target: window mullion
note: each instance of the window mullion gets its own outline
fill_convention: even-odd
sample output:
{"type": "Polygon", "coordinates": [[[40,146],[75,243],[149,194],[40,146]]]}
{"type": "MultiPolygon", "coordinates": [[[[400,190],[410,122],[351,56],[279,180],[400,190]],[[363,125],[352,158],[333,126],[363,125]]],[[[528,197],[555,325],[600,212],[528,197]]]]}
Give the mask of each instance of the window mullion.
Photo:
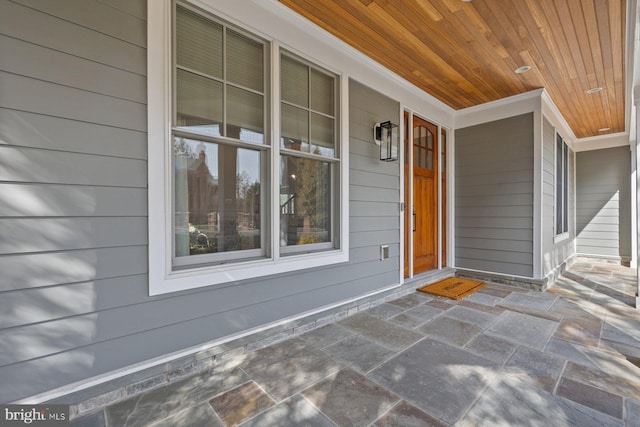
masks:
{"type": "Polygon", "coordinates": [[[278,43],[273,41],[271,45],[271,79],[270,83],[271,89],[271,164],[270,195],[272,207],[270,218],[271,244],[271,255],[275,262],[280,258],[280,177],[281,172],[280,151],[281,127],[281,107],[280,62],[280,47],[278,43]]]}
{"type": "Polygon", "coordinates": [[[568,149],[568,144],[564,141],[563,150],[563,201],[564,205],[563,226],[563,232],[568,232],[568,192],[569,188],[568,177],[568,158],[569,154],[568,149]]]}
{"type": "Polygon", "coordinates": [[[284,148],[280,148],[280,154],[283,155],[293,156],[307,159],[320,161],[330,163],[339,163],[341,159],[333,157],[329,157],[311,153],[284,148]]]}
{"type": "Polygon", "coordinates": [[[228,109],[227,102],[227,87],[228,83],[227,74],[227,27],[225,24],[223,27],[222,40],[222,77],[223,81],[222,90],[222,97],[223,99],[222,104],[223,108],[222,113],[222,130],[221,135],[228,137],[227,126],[227,113],[228,109]]]}
{"type": "Polygon", "coordinates": [[[307,105],[305,108],[307,109],[307,113],[308,133],[307,138],[310,150],[312,145],[311,137],[312,127],[312,122],[311,107],[312,103],[311,98],[311,67],[307,66],[307,105]]]}

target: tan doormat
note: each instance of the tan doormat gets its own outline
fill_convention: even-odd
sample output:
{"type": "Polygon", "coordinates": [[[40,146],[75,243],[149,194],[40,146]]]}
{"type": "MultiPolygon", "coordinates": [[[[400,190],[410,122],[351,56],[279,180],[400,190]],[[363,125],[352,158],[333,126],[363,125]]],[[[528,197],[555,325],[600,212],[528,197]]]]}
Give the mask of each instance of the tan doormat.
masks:
{"type": "Polygon", "coordinates": [[[421,287],[416,290],[423,292],[456,300],[459,300],[471,294],[485,286],[484,282],[455,277],[452,277],[427,285],[421,287]]]}

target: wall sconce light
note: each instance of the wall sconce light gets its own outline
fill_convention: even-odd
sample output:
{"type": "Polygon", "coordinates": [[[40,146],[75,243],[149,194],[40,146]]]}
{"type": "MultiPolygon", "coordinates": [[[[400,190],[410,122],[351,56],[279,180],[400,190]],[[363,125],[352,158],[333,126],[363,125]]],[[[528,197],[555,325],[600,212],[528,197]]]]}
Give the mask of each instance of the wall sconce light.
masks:
{"type": "Polygon", "coordinates": [[[381,123],[376,123],[374,126],[374,140],[376,144],[380,146],[380,161],[398,161],[398,142],[399,140],[398,125],[388,121],[381,123]]]}

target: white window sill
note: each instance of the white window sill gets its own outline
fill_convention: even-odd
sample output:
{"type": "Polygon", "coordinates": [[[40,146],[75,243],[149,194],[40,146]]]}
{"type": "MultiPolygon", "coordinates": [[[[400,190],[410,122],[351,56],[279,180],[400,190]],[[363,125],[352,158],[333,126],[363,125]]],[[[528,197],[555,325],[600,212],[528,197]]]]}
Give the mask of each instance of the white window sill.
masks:
{"type": "Polygon", "coordinates": [[[568,239],[570,235],[569,232],[567,232],[554,236],[554,244],[556,244],[564,241],[568,239]]]}
{"type": "Polygon", "coordinates": [[[276,261],[272,259],[250,261],[207,267],[194,268],[186,270],[161,272],[150,270],[149,275],[149,292],[151,296],[197,288],[245,280],[288,272],[324,266],[348,261],[348,252],[342,250],[334,251],[287,256],[276,261]]]}

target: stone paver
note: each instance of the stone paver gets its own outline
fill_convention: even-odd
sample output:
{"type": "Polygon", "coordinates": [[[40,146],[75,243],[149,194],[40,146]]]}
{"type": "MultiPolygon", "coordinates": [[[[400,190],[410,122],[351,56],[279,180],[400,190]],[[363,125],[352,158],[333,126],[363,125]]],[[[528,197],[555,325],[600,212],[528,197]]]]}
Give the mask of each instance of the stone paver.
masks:
{"type": "Polygon", "coordinates": [[[328,324],[317,329],[306,333],[300,336],[303,340],[311,346],[321,349],[330,345],[332,345],[336,342],[349,337],[353,335],[353,332],[345,328],[343,328],[335,324],[328,324]]]}
{"type": "Polygon", "coordinates": [[[573,318],[569,317],[562,320],[555,333],[554,337],[576,342],[594,347],[597,347],[600,337],[600,333],[602,329],[602,321],[598,319],[573,318]]]}
{"type": "Polygon", "coordinates": [[[398,306],[404,308],[409,308],[417,306],[429,301],[433,298],[428,297],[424,294],[420,293],[412,293],[414,294],[409,294],[403,297],[395,299],[396,300],[389,301],[390,304],[398,306]]]}
{"type": "Polygon", "coordinates": [[[503,372],[510,376],[515,377],[523,382],[530,384],[547,391],[552,392],[556,384],[564,366],[564,360],[556,356],[526,347],[519,347],[505,366],[503,372]]]}
{"type": "Polygon", "coordinates": [[[336,359],[363,373],[366,373],[388,359],[396,353],[375,342],[358,335],[355,335],[337,343],[324,349],[324,351],[336,359]]]}
{"type": "Polygon", "coordinates": [[[594,387],[564,378],[560,383],[557,390],[557,395],[564,397],[612,416],[619,419],[623,419],[623,398],[619,396],[594,387]]]}
{"type": "Polygon", "coordinates": [[[418,317],[412,316],[406,313],[401,313],[388,320],[394,323],[398,324],[400,326],[410,329],[414,329],[428,321],[422,318],[418,317]]]}
{"type": "Polygon", "coordinates": [[[484,330],[479,326],[449,317],[442,316],[432,320],[419,328],[418,330],[429,336],[444,342],[450,343],[462,347],[480,333],[484,330]]]}
{"type": "Polygon", "coordinates": [[[400,400],[398,396],[358,373],[347,368],[333,375],[316,385],[309,388],[302,393],[312,404],[318,408],[332,420],[339,425],[350,426],[366,426],[379,418],[395,405],[400,400]]]}
{"type": "Polygon", "coordinates": [[[518,346],[510,342],[494,336],[482,334],[475,338],[465,346],[466,349],[487,359],[503,364],[509,360],[518,346]]]}
{"type": "Polygon", "coordinates": [[[604,427],[623,426],[622,421],[598,411],[578,404],[570,400],[559,397],[509,377],[499,377],[478,400],[471,409],[456,426],[461,427],[525,426],[540,427],[604,427]]]}
{"type": "Polygon", "coordinates": [[[506,309],[476,302],[465,299],[460,302],[460,306],[471,308],[475,310],[495,315],[497,316],[501,314],[506,311],[506,309]]]}
{"type": "Polygon", "coordinates": [[[553,354],[565,360],[574,362],[581,365],[586,366],[596,367],[593,361],[586,351],[586,347],[579,344],[555,338],[551,338],[545,347],[544,351],[550,354],[553,354]]]}
{"type": "Polygon", "coordinates": [[[497,316],[495,315],[459,305],[448,310],[444,316],[446,317],[455,319],[475,325],[483,329],[487,328],[497,320],[497,316]]]}
{"type": "Polygon", "coordinates": [[[104,411],[99,411],[99,412],[86,415],[75,419],[70,422],[70,427],[104,427],[106,424],[104,413],[104,411]]]}
{"type": "Polygon", "coordinates": [[[379,342],[390,349],[401,350],[411,345],[423,337],[423,335],[377,318],[364,313],[358,313],[339,322],[340,325],[359,333],[366,337],[379,342]]]}
{"type": "Polygon", "coordinates": [[[311,384],[320,380],[342,368],[342,363],[332,359],[324,352],[305,349],[289,357],[266,364],[260,359],[241,365],[243,370],[261,387],[272,397],[279,401],[290,397],[306,388],[311,384]]]}
{"type": "Polygon", "coordinates": [[[267,395],[253,382],[248,382],[229,391],[215,397],[208,402],[227,426],[234,426],[246,419],[254,416],[273,406],[276,403],[267,395]]]}
{"type": "Polygon", "coordinates": [[[290,427],[306,426],[307,427],[330,427],[336,425],[301,395],[297,395],[292,398],[277,405],[257,416],[242,423],[241,427],[263,427],[267,426],[290,427]]]}
{"type": "Polygon", "coordinates": [[[152,427],[199,427],[203,426],[216,427],[223,427],[225,424],[214,411],[209,403],[202,403],[197,406],[188,408],[172,416],[153,425],[152,427]]]}
{"type": "Polygon", "coordinates": [[[498,371],[499,365],[453,345],[442,343],[429,338],[426,338],[373,371],[369,376],[379,383],[436,418],[448,423],[454,423],[464,414],[498,371]]]}
{"type": "Polygon", "coordinates": [[[489,306],[494,306],[499,303],[504,299],[502,298],[491,294],[483,293],[484,288],[464,298],[462,301],[468,301],[476,303],[483,304],[489,306]]]}
{"type": "Polygon", "coordinates": [[[445,427],[446,425],[405,401],[403,401],[398,404],[384,416],[375,423],[374,422],[373,427],[445,427]]]}
{"type": "Polygon", "coordinates": [[[405,311],[407,309],[400,306],[387,303],[383,303],[376,306],[367,310],[367,314],[376,317],[383,319],[387,319],[394,316],[399,314],[405,311]]]}
{"type": "Polygon", "coordinates": [[[108,426],[126,427],[131,426],[144,426],[163,419],[177,412],[206,400],[208,396],[216,395],[248,381],[249,377],[239,369],[235,368],[207,371],[184,379],[178,380],[160,388],[149,391],[133,398],[113,405],[106,409],[108,426]]]}
{"type": "Polygon", "coordinates": [[[640,401],[630,400],[632,399],[627,399],[625,403],[627,427],[640,427],[640,401]]]}
{"type": "Polygon", "coordinates": [[[526,307],[524,308],[536,310],[547,311],[552,306],[556,299],[556,297],[548,294],[536,293],[537,294],[529,293],[525,294],[517,293],[513,293],[507,297],[502,301],[503,306],[526,307]]]}
{"type": "Polygon", "coordinates": [[[513,289],[507,289],[503,287],[489,285],[481,289],[476,293],[480,294],[484,294],[492,296],[502,300],[512,294],[513,289]]]}
{"type": "Polygon", "coordinates": [[[444,300],[439,299],[436,299],[429,301],[425,304],[430,306],[444,311],[449,309],[456,305],[455,304],[454,302],[448,302],[444,300]]]}
{"type": "Polygon", "coordinates": [[[640,384],[639,382],[612,375],[605,371],[599,369],[586,367],[569,362],[563,375],[564,377],[608,391],[611,393],[620,395],[638,400],[640,400],[640,384]]]}
{"type": "Polygon", "coordinates": [[[255,351],[249,346],[209,362],[205,371],[167,382],[162,378],[148,391],[72,420],[72,426],[230,426],[414,426],[631,426],[640,427],[640,312],[629,305],[635,291],[635,271],[609,263],[599,264],[590,259],[581,259],[545,294],[491,283],[459,302],[412,292],[337,321],[255,351]]]}
{"type": "Polygon", "coordinates": [[[516,312],[505,312],[488,330],[489,332],[517,344],[528,346],[541,349],[545,346],[557,327],[557,322],[529,315],[516,312]]]}

